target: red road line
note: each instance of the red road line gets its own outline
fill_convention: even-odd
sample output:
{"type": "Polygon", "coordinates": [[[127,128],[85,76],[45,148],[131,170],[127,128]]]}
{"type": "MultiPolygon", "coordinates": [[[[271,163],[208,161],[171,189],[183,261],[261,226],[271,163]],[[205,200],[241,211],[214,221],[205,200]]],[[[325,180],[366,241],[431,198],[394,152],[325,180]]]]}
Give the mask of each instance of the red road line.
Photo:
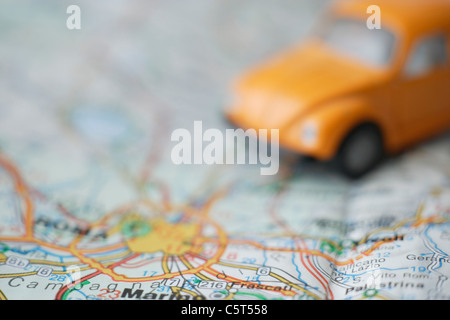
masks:
{"type": "MultiPolygon", "coordinates": [[[[309,269],[303,258],[303,253],[301,253],[305,250],[299,247],[294,238],[294,243],[298,251],[300,251],[300,258],[303,265],[310,274],[322,285],[325,290],[327,296],[329,291],[333,300],[333,295],[329,290],[329,286],[323,283],[319,278],[317,274],[326,282],[327,282],[320,273],[311,263],[308,256],[307,260],[309,264],[314,270],[315,272],[309,269]]],[[[283,193],[279,192],[274,199],[272,204],[269,209],[269,214],[275,222],[277,224],[289,235],[294,235],[294,234],[287,225],[286,225],[280,220],[278,218],[275,213],[275,205],[278,199],[283,193]]],[[[307,251],[307,248],[305,243],[305,247],[307,251]]],[[[300,240],[304,243],[303,239],[300,240]]]]}
{"type": "MultiPolygon", "coordinates": [[[[328,297],[328,292],[330,293],[331,299],[334,299],[334,297],[330,289],[328,284],[326,285],[315,276],[315,274],[310,271],[304,262],[303,257],[304,253],[302,253],[301,252],[300,257],[303,263],[306,268],[321,284],[324,288],[326,292],[326,293],[328,297]]],[[[314,271],[318,274],[321,279],[327,283],[327,281],[323,276],[315,267],[311,262],[308,255],[306,258],[309,264],[314,271]]],[[[307,247],[303,239],[300,239],[305,247],[307,251],[307,247]]],[[[302,250],[304,249],[300,248],[298,249],[302,250]]],[[[295,239],[294,242],[295,244],[295,239]]]]}
{"type": "MultiPolygon", "coordinates": [[[[72,283],[65,286],[64,286],[60,289],[55,297],[55,300],[61,300],[64,293],[68,290],[73,286],[77,284],[76,283],[72,283]]],[[[83,283],[82,282],[91,278],[97,275],[102,274],[101,272],[97,270],[97,271],[91,274],[85,276],[80,279],[79,283],[83,283]]]]}
{"type": "Polygon", "coordinates": [[[32,222],[34,207],[29,195],[29,191],[27,188],[25,183],[18,170],[9,159],[6,158],[2,155],[0,155],[0,165],[4,167],[6,171],[10,174],[14,181],[15,188],[18,195],[21,197],[25,204],[24,220],[25,224],[25,238],[31,239],[33,235],[33,227],[32,222]]]}

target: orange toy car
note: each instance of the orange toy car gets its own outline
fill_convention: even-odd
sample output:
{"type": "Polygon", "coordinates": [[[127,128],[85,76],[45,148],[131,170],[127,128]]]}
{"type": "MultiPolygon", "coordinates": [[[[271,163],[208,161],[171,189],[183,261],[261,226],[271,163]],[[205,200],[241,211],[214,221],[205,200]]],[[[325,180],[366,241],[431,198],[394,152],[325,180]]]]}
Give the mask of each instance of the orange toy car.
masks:
{"type": "Polygon", "coordinates": [[[347,0],[337,2],[332,6],[323,27],[306,42],[257,67],[238,81],[233,103],[226,112],[228,119],[238,127],[260,129],[279,129],[280,145],[288,149],[326,161],[335,159],[342,171],[351,177],[358,177],[374,167],[382,158],[385,153],[395,153],[419,141],[450,128],[450,0],[347,0]],[[380,9],[381,29],[369,29],[366,23],[368,18],[367,8],[375,3],[380,9]]]}

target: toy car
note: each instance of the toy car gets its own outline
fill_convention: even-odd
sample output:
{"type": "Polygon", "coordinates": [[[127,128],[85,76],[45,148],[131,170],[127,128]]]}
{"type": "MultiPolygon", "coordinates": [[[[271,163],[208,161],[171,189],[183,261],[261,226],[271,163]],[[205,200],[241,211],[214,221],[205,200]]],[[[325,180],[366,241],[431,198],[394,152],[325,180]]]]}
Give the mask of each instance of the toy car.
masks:
{"type": "Polygon", "coordinates": [[[347,0],[334,3],[322,28],[303,43],[254,68],[237,81],[232,104],[227,108],[226,115],[231,122],[242,128],[279,128],[280,146],[325,161],[334,159],[344,173],[352,177],[360,177],[378,164],[384,155],[398,152],[424,139],[442,132],[450,127],[450,0],[347,0]],[[381,28],[372,30],[367,27],[367,8],[376,3],[380,8],[381,28]]]}

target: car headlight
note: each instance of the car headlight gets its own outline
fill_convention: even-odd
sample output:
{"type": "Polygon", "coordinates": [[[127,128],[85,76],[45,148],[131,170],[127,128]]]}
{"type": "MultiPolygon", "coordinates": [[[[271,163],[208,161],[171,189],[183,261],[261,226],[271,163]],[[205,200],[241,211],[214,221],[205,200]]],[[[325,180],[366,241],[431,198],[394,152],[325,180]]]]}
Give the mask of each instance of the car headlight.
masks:
{"type": "Polygon", "coordinates": [[[307,145],[311,145],[315,143],[317,141],[318,135],[318,127],[316,123],[314,122],[306,122],[301,128],[301,139],[303,143],[307,145]]]}

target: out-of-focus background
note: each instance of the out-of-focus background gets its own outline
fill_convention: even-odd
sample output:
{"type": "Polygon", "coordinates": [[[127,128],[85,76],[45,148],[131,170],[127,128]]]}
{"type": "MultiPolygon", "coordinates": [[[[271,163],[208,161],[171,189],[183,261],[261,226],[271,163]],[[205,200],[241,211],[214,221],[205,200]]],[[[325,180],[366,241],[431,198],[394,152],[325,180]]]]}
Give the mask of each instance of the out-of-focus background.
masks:
{"type": "MultiPolygon", "coordinates": [[[[295,1],[287,0],[281,5],[275,1],[181,1],[121,1],[71,1],[43,1],[38,4],[31,1],[6,1],[0,17],[2,46],[2,71],[9,76],[2,78],[8,91],[21,90],[23,95],[40,94],[37,98],[62,99],[68,104],[67,99],[87,100],[91,97],[102,100],[113,100],[114,95],[121,99],[115,103],[124,108],[132,108],[132,100],[138,94],[147,94],[147,108],[155,107],[156,102],[151,100],[152,96],[171,109],[171,123],[181,121],[188,113],[191,119],[214,119],[221,116],[220,111],[226,102],[230,82],[248,67],[267,58],[288,46],[298,43],[307,33],[326,1],[295,1]],[[81,7],[81,30],[67,30],[66,25],[66,9],[72,3],[81,7]]],[[[49,103],[53,107],[62,107],[57,103],[49,103]]]]}
{"type": "MultiPolygon", "coordinates": [[[[209,175],[211,171],[220,172],[215,179],[223,177],[223,168],[171,166],[170,157],[170,134],[174,128],[191,128],[194,120],[202,120],[205,128],[229,128],[223,116],[223,110],[230,101],[230,90],[235,79],[249,68],[302,41],[317,23],[330,1],[285,0],[281,3],[274,0],[178,1],[39,1],[10,1],[6,0],[0,13],[0,69],[3,75],[0,80],[1,99],[0,114],[0,147],[6,152],[21,159],[24,166],[39,162],[28,153],[45,154],[52,159],[43,158],[44,164],[35,170],[46,170],[47,164],[54,160],[62,166],[61,173],[70,178],[77,176],[69,165],[80,166],[79,160],[64,156],[64,152],[82,153],[84,149],[96,159],[107,159],[115,166],[143,183],[153,176],[180,187],[180,201],[193,191],[191,175],[209,175]],[[67,6],[77,4],[81,10],[81,30],[67,30],[67,6]]],[[[316,182],[332,180],[347,187],[367,183],[383,183],[388,178],[398,182],[413,179],[407,182],[407,187],[439,184],[447,180],[449,148],[446,137],[433,140],[389,161],[377,171],[355,184],[315,163],[291,161],[282,161],[280,173],[275,179],[300,173],[316,182]]],[[[257,168],[225,166],[227,176],[257,175],[257,168]]],[[[54,165],[49,165],[51,173],[57,169],[54,165]]]]}
{"type": "Polygon", "coordinates": [[[248,175],[259,180],[259,168],[238,166],[211,167],[205,166],[173,166],[170,158],[172,129],[181,128],[191,129],[194,120],[202,120],[205,128],[218,128],[222,130],[231,126],[224,120],[223,111],[229,102],[233,81],[249,68],[290,46],[297,45],[311,30],[328,1],[300,1],[286,0],[281,4],[274,0],[256,1],[114,1],[44,1],[37,3],[30,1],[5,1],[0,15],[1,67],[0,146],[5,153],[21,162],[24,171],[30,166],[30,171],[49,183],[54,175],[56,180],[78,179],[82,168],[93,159],[100,161],[102,169],[107,162],[136,184],[145,185],[148,180],[163,180],[178,201],[186,201],[204,180],[231,179],[248,175]],[[74,3],[81,8],[81,30],[69,30],[65,24],[70,15],[65,10],[74,3]]]}
{"type": "MultiPolygon", "coordinates": [[[[170,162],[171,132],[177,128],[192,128],[194,120],[202,120],[205,128],[228,128],[222,112],[229,100],[230,88],[234,79],[248,68],[301,41],[311,29],[328,2],[320,0],[153,0],[49,1],[2,0],[0,14],[0,151],[17,169],[36,197],[35,214],[57,218],[59,213],[41,199],[63,205],[72,216],[86,223],[92,223],[134,201],[144,199],[171,207],[187,204],[199,207],[224,190],[230,190],[210,208],[210,218],[221,226],[230,239],[238,237],[263,242],[272,237],[289,235],[311,240],[311,247],[319,248],[318,239],[358,241],[379,228],[392,228],[415,217],[419,206],[431,200],[429,210],[448,210],[448,193],[450,170],[450,147],[448,135],[439,137],[388,160],[378,169],[357,181],[351,181],[316,162],[298,159],[291,155],[283,155],[279,173],[272,177],[263,177],[256,166],[175,166],[170,162]],[[76,3],[81,9],[81,30],[66,29],[67,7],[76,3]]],[[[1,174],[0,217],[3,225],[16,225],[16,229],[0,230],[6,237],[20,234],[22,218],[11,210],[13,184],[4,169],[1,174]]],[[[297,264],[275,265],[285,271],[300,272],[297,264]]],[[[388,267],[402,266],[403,252],[388,267]]],[[[315,282],[312,287],[325,297],[329,294],[315,282]]],[[[305,272],[297,278],[310,283],[305,272]]],[[[418,239],[410,248],[422,247],[418,239]]],[[[261,257],[261,265],[271,264],[261,257]]],[[[324,277],[331,277],[324,266],[324,277]]]]}

